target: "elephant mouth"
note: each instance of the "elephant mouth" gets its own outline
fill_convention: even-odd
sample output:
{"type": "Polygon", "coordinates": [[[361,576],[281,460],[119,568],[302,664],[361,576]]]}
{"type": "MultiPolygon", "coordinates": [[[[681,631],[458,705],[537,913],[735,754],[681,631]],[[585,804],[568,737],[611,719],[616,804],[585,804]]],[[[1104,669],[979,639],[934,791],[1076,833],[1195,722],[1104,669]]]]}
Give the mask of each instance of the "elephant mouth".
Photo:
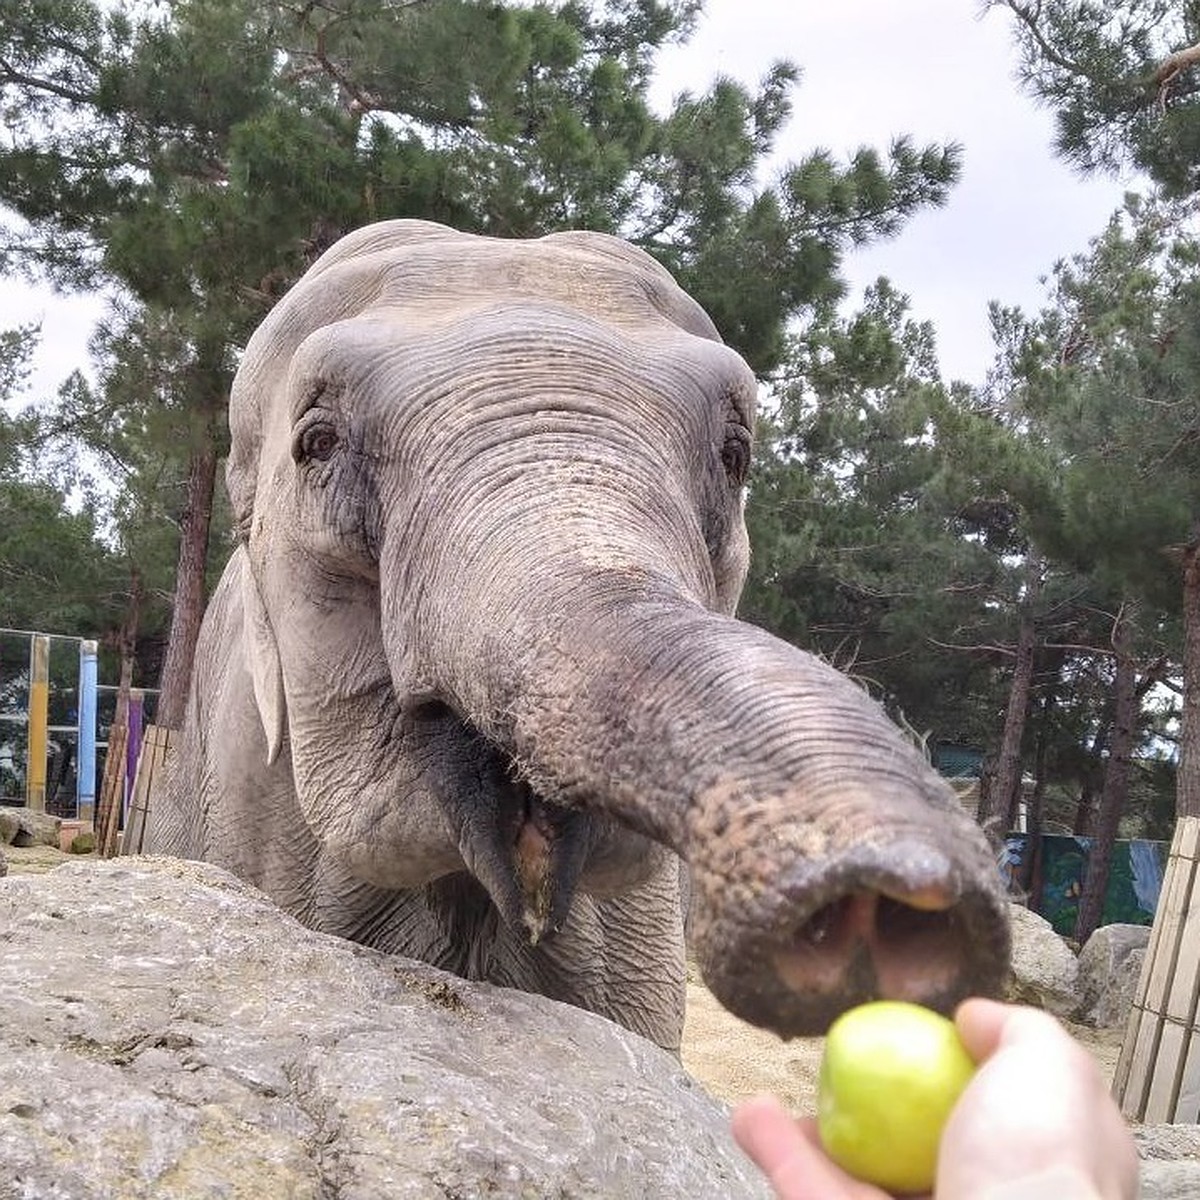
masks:
{"type": "Polygon", "coordinates": [[[535,791],[527,782],[516,759],[448,705],[440,702],[424,706],[418,721],[431,736],[446,776],[435,790],[468,871],[483,885],[505,924],[535,945],[558,932],[565,922],[596,836],[595,822],[586,810],[566,807],[535,791]]]}

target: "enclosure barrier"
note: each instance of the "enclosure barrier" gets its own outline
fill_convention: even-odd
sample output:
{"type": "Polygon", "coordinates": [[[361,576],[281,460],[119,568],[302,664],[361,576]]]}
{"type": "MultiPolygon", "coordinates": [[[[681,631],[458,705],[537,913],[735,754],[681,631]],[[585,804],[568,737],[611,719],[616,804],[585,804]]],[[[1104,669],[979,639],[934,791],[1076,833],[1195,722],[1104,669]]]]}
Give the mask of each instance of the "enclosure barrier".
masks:
{"type": "Polygon", "coordinates": [[[1200,1031],[1197,1027],[1200,982],[1200,817],[1183,817],[1177,822],[1158,908],[1124,1038],[1112,1090],[1127,1118],[1144,1123],[1200,1123],[1200,1031]]]}
{"type": "MultiPolygon", "coordinates": [[[[74,636],[0,627],[0,636],[29,639],[29,685],[25,712],[2,714],[0,720],[26,725],[25,802],[29,808],[44,812],[48,799],[47,763],[50,734],[70,734],[76,738],[76,767],[75,818],[99,831],[96,775],[98,750],[109,748],[109,743],[98,740],[99,694],[118,692],[118,687],[99,683],[98,641],[74,636]],[[49,725],[50,699],[50,643],[57,641],[78,644],[79,661],[74,724],[49,725]]],[[[154,694],[154,689],[130,689],[124,739],[115,753],[122,761],[118,778],[132,786],[140,751],[146,696],[154,694]]],[[[118,822],[132,797],[122,794],[117,813],[118,822]]]]}
{"type": "Polygon", "coordinates": [[[165,764],[172,745],[173,730],[163,726],[147,725],[142,739],[140,756],[136,767],[126,827],[120,845],[120,855],[142,853],[149,815],[156,795],[165,777],[165,764]]]}
{"type": "Polygon", "coordinates": [[[90,825],[94,818],[96,795],[95,777],[96,772],[98,698],[98,646],[95,640],[81,640],[78,710],[77,804],[76,815],[82,821],[90,825]]]}
{"type": "Polygon", "coordinates": [[[46,798],[49,688],[49,635],[39,634],[31,637],[28,714],[28,742],[26,780],[26,803],[29,808],[36,811],[44,811],[46,798]]]}
{"type": "Polygon", "coordinates": [[[101,857],[110,857],[115,850],[125,796],[127,737],[127,727],[122,724],[114,724],[110,731],[99,805],[96,812],[95,827],[97,848],[101,857]]]}

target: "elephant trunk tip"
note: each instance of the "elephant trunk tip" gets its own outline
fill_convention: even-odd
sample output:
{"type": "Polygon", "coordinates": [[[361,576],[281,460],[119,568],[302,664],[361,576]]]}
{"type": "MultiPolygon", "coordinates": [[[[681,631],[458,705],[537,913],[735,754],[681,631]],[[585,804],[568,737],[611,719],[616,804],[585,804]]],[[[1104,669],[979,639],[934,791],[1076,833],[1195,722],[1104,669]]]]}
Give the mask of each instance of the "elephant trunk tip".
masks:
{"type": "Polygon", "coordinates": [[[759,895],[752,914],[725,914],[696,912],[694,937],[705,978],[720,1001],[743,1018],[787,1037],[821,1035],[842,1011],[872,999],[908,1000],[948,1013],[968,995],[999,995],[1008,975],[1010,949],[1006,902],[996,879],[967,870],[926,847],[892,845],[885,850],[858,851],[820,864],[807,864],[801,876],[759,895]]]}

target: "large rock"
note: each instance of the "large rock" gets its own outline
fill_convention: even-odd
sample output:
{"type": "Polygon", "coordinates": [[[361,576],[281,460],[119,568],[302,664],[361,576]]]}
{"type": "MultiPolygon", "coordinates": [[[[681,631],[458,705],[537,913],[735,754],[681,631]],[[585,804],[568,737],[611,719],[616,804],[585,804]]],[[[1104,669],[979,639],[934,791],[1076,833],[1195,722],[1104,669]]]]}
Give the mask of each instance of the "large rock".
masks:
{"type": "Polygon", "coordinates": [[[1134,998],[1150,934],[1149,927],[1129,924],[1113,924],[1097,928],[1078,955],[1078,971],[1079,1006],[1074,1017],[1081,1024],[1108,1028],[1125,1026],[1134,998]]]}
{"type": "Polygon", "coordinates": [[[765,1187],[729,1138],[727,1115],[660,1049],[600,1018],[552,1001],[459,979],[304,929],[252,890],[215,868],[167,860],[76,861],[42,876],[8,876],[0,884],[0,1195],[32,1200],[99,1198],[279,1197],[396,1200],[406,1197],[766,1197],[765,1187]]]}
{"type": "Polygon", "coordinates": [[[1140,1177],[1140,1200],[1196,1200],[1200,1195],[1200,1128],[1193,1125],[1154,1125],[1135,1128],[1133,1132],[1141,1160],[1140,1177]]]}
{"type": "Polygon", "coordinates": [[[22,847],[42,844],[58,847],[61,818],[27,808],[0,806],[0,843],[22,847]]]}
{"type": "Polygon", "coordinates": [[[1043,1008],[1061,1017],[1072,1017],[1078,1005],[1078,959],[1048,921],[1021,905],[1013,903],[1010,907],[1013,941],[1012,970],[1008,993],[1010,999],[1043,1008]]]}

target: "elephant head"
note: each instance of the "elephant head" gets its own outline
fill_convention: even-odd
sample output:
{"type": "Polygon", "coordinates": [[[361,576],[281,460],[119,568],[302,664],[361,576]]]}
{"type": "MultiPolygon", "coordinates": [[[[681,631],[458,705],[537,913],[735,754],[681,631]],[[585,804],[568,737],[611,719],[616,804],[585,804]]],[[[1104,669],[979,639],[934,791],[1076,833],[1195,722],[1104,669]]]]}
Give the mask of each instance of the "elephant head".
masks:
{"type": "Polygon", "coordinates": [[[270,756],[287,740],[299,805],[321,846],[365,882],[401,890],[467,870],[484,886],[504,920],[534,941],[553,936],[578,892],[609,897],[645,878],[673,850],[691,867],[694,948],[711,989],[733,1012],[785,1034],[819,1031],[844,1006],[877,994],[948,1006],[967,993],[996,989],[1007,967],[1006,909],[985,840],[950,792],[862,690],[819,660],[733,617],[749,558],[743,508],[757,384],[699,307],[648,256],[606,235],[561,234],[519,243],[474,237],[420,222],[387,222],[360,230],[332,247],[275,309],[250,342],[233,391],[228,482],[250,569],[244,574],[247,656],[270,756]]]}

